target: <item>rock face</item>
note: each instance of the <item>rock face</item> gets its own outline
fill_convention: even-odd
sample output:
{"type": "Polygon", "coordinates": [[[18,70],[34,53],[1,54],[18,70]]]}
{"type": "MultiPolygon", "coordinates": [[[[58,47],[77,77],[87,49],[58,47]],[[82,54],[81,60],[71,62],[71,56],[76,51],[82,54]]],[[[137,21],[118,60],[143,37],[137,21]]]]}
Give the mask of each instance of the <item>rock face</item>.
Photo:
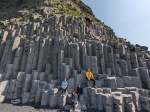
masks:
{"type": "MultiPolygon", "coordinates": [[[[109,29],[105,29],[102,25],[98,25],[92,21],[87,24],[87,19],[83,17],[76,17],[65,14],[61,15],[53,15],[42,12],[43,14],[42,18],[32,18],[24,23],[20,24],[12,21],[0,30],[0,102],[2,102],[6,99],[12,99],[12,103],[25,103],[32,102],[39,103],[43,106],[49,105],[52,108],[60,107],[69,110],[71,106],[71,92],[76,89],[77,85],[81,84],[83,88],[83,94],[80,98],[80,102],[76,106],[76,111],[85,110],[88,108],[96,108],[100,111],[113,112],[122,112],[126,111],[131,112],[137,112],[143,110],[150,111],[150,52],[147,47],[138,45],[124,44],[117,41],[111,44],[107,41],[115,36],[113,32],[109,29]],[[89,67],[93,73],[96,80],[96,84],[97,88],[91,88],[87,87],[87,82],[84,74],[89,67]],[[66,76],[69,84],[66,96],[61,96],[60,84],[66,76]]],[[[45,7],[44,12],[49,11],[45,7]]],[[[72,1],[76,3],[80,1],[72,1]]],[[[49,6],[53,4],[45,4],[49,6]]]]}

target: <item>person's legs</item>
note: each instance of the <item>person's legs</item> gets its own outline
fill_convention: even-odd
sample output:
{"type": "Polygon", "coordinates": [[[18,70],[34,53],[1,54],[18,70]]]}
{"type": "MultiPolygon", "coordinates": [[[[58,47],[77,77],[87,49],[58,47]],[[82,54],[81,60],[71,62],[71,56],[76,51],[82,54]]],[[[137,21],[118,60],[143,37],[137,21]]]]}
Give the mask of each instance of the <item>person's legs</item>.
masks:
{"type": "Polygon", "coordinates": [[[75,107],[73,100],[72,103],[72,109],[76,108],[75,107]]]}
{"type": "Polygon", "coordinates": [[[64,90],[64,95],[66,92],[66,87],[64,90]]]}
{"type": "Polygon", "coordinates": [[[95,79],[93,79],[94,83],[94,86],[96,86],[95,83],[95,79]]]}
{"type": "Polygon", "coordinates": [[[78,94],[78,100],[80,100],[79,97],[80,99],[80,94],[78,94]]]}
{"type": "Polygon", "coordinates": [[[66,88],[64,89],[63,87],[62,90],[62,94],[65,94],[66,93],[66,88]]]}
{"type": "Polygon", "coordinates": [[[90,79],[89,81],[86,77],[87,81],[87,84],[89,88],[90,86],[90,79]]]}
{"type": "Polygon", "coordinates": [[[94,87],[95,85],[95,80],[93,79],[89,79],[94,82],[94,87]]]}
{"type": "Polygon", "coordinates": [[[63,93],[63,87],[62,89],[62,95],[63,93]]]}

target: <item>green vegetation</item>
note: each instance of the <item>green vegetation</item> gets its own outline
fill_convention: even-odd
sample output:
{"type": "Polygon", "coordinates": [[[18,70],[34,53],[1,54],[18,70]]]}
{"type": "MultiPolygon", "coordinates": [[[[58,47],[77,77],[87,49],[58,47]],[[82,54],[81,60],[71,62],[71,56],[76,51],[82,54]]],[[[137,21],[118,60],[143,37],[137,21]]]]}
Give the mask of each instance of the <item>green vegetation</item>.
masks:
{"type": "MultiPolygon", "coordinates": [[[[37,3],[27,7],[27,8],[22,9],[17,12],[23,15],[22,16],[22,17],[17,18],[13,18],[15,22],[18,21],[18,23],[24,23],[24,20],[30,20],[30,17],[34,17],[34,19],[38,18],[42,18],[44,17],[44,13],[40,12],[42,11],[37,11],[37,8],[40,7],[40,10],[45,10],[43,9],[48,8],[51,10],[47,12],[47,14],[52,15],[59,15],[61,16],[65,14],[70,16],[74,16],[78,18],[81,17],[81,18],[85,18],[99,26],[101,26],[104,30],[108,31],[112,31],[112,29],[96,18],[95,17],[93,14],[88,13],[88,11],[83,11],[79,8],[79,5],[81,4],[77,4],[71,0],[65,0],[65,3],[64,0],[39,0],[37,3]],[[27,14],[24,14],[25,13],[27,14]]],[[[115,34],[113,35],[112,36],[108,38],[109,43],[112,43],[117,41],[121,43],[125,43],[126,41],[125,39],[116,37],[115,34]]],[[[0,21],[5,24],[9,24],[9,21],[0,21]]],[[[85,5],[82,2],[82,8],[84,8],[85,5]]],[[[86,8],[84,9],[85,10],[86,10],[86,8]]]]}
{"type": "Polygon", "coordinates": [[[99,20],[94,17],[94,16],[84,12],[80,11],[77,6],[74,6],[76,5],[72,2],[66,2],[68,3],[64,2],[66,3],[60,2],[61,3],[56,2],[52,2],[53,8],[53,10],[55,10],[57,14],[66,14],[72,16],[80,17],[87,18],[91,21],[98,25],[102,25],[105,29],[106,26],[103,24],[105,23],[103,23],[99,20]]]}

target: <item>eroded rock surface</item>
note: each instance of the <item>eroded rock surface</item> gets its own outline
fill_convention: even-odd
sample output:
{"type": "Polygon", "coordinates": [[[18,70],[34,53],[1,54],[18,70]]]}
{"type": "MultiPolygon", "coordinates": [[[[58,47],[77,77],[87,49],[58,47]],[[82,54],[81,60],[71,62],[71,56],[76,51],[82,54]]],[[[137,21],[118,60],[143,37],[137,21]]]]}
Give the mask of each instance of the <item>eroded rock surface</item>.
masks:
{"type": "MultiPolygon", "coordinates": [[[[1,28],[0,33],[0,102],[2,102],[6,99],[11,99],[13,103],[20,103],[24,104],[30,102],[39,103],[43,106],[48,106],[52,108],[58,107],[67,110],[69,110],[71,106],[71,94],[72,90],[76,90],[77,85],[81,84],[83,88],[83,94],[80,98],[80,102],[76,106],[76,110],[80,111],[89,108],[95,108],[100,111],[104,110],[106,112],[140,112],[141,110],[150,111],[150,52],[146,46],[134,45],[127,43],[122,43],[118,41],[109,42],[116,37],[112,31],[112,30],[106,28],[91,21],[87,21],[88,18],[71,16],[67,14],[59,15],[54,15],[47,12],[52,11],[47,8],[36,7],[36,10],[43,14],[42,17],[33,17],[32,12],[30,15],[30,19],[26,18],[21,22],[13,21],[1,28]],[[92,71],[96,80],[96,84],[97,88],[91,88],[87,86],[85,75],[87,68],[91,68],[92,71]],[[60,84],[66,76],[69,84],[66,96],[61,96],[60,84]]],[[[1,0],[0,3],[7,4],[10,0],[1,0]]],[[[52,5],[45,2],[42,4],[52,5]]],[[[17,3],[17,0],[11,4],[17,3]]]]}

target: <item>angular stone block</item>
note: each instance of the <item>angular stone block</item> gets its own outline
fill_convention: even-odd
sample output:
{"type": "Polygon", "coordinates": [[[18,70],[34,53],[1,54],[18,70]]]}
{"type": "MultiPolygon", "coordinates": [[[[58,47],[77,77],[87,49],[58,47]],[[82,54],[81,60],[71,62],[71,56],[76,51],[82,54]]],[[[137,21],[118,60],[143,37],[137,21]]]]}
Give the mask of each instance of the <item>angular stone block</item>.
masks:
{"type": "Polygon", "coordinates": [[[45,81],[40,81],[38,84],[38,89],[44,90],[48,90],[49,88],[49,83],[48,83],[45,81]]]}
{"type": "Polygon", "coordinates": [[[71,94],[73,90],[74,91],[75,90],[74,83],[74,78],[70,78],[68,81],[68,85],[67,90],[69,94],[71,94]]]}
{"type": "Polygon", "coordinates": [[[127,91],[128,94],[130,91],[137,91],[138,88],[136,87],[125,87],[127,91]]]}
{"type": "Polygon", "coordinates": [[[13,63],[13,67],[12,71],[13,75],[13,78],[16,79],[19,68],[19,66],[23,52],[23,48],[22,47],[18,47],[16,51],[13,63]]]}
{"type": "Polygon", "coordinates": [[[123,59],[125,55],[126,51],[125,53],[125,49],[124,45],[120,45],[119,48],[120,54],[120,58],[123,59]]]}
{"type": "Polygon", "coordinates": [[[48,74],[48,79],[47,79],[49,83],[50,83],[53,78],[53,74],[48,74]]]}
{"type": "Polygon", "coordinates": [[[69,73],[71,73],[71,69],[69,65],[64,65],[63,68],[63,73],[62,78],[67,78],[68,79],[69,78],[71,74],[69,73]]]}
{"type": "Polygon", "coordinates": [[[141,109],[140,103],[139,102],[139,98],[140,96],[138,92],[136,91],[130,91],[131,96],[132,94],[133,102],[137,111],[140,111],[141,109]]]}
{"type": "Polygon", "coordinates": [[[119,88],[124,88],[124,83],[122,78],[118,77],[116,77],[116,81],[118,89],[119,88]]]}
{"type": "Polygon", "coordinates": [[[33,80],[32,82],[32,86],[30,91],[30,95],[29,102],[31,102],[35,101],[36,91],[38,87],[37,88],[39,81],[40,80],[33,80]]]}
{"type": "Polygon", "coordinates": [[[27,58],[26,62],[27,60],[26,65],[25,72],[27,73],[31,73],[32,69],[32,64],[34,57],[35,47],[35,43],[32,41],[30,41],[28,48],[28,52],[29,52],[27,56],[27,58]]]}
{"type": "Polygon", "coordinates": [[[135,76],[140,78],[139,68],[134,68],[136,69],[131,69],[131,76],[135,76]]]}
{"type": "Polygon", "coordinates": [[[132,85],[133,86],[138,88],[142,88],[142,84],[140,79],[137,77],[131,77],[132,85]]]}
{"type": "Polygon", "coordinates": [[[65,105],[64,108],[65,111],[70,111],[71,107],[71,105],[65,105]]]}
{"type": "Polygon", "coordinates": [[[114,43],[114,48],[117,49],[119,49],[120,44],[117,42],[114,43]]]}
{"type": "Polygon", "coordinates": [[[94,75],[98,74],[98,69],[97,62],[97,58],[98,57],[94,56],[89,57],[92,59],[90,59],[91,63],[91,71],[94,73],[92,74],[96,74],[94,75]]]}
{"type": "MultiPolygon", "coordinates": [[[[49,79],[48,75],[51,71],[51,64],[46,64],[45,73],[45,77],[47,82],[48,81],[48,77],[49,79]]],[[[59,69],[59,71],[60,71],[60,70],[59,69]]]]}
{"type": "Polygon", "coordinates": [[[105,80],[106,87],[110,87],[111,89],[116,90],[117,88],[116,78],[114,77],[107,77],[105,80]]]}
{"type": "Polygon", "coordinates": [[[49,105],[51,108],[55,108],[57,105],[57,94],[53,95],[50,95],[49,101],[49,105]]]}
{"type": "Polygon", "coordinates": [[[41,105],[42,106],[46,106],[48,102],[49,92],[48,90],[46,91],[43,90],[42,92],[41,105]]]}
{"type": "Polygon", "coordinates": [[[103,93],[107,93],[110,94],[111,92],[111,88],[102,87],[104,88],[102,88],[103,92],[103,93]]]}
{"type": "Polygon", "coordinates": [[[101,93],[98,93],[97,96],[97,107],[100,112],[101,110],[102,112],[103,108],[102,95],[101,93]]]}
{"type": "Polygon", "coordinates": [[[87,109],[86,104],[84,103],[80,103],[81,109],[82,111],[86,111],[87,109]]]}
{"type": "Polygon", "coordinates": [[[8,80],[12,77],[12,75],[11,77],[12,73],[13,64],[7,64],[6,67],[5,74],[5,78],[3,79],[8,80]]]}
{"type": "Polygon", "coordinates": [[[38,72],[35,70],[32,71],[32,76],[33,80],[38,80],[38,72]]]}
{"type": "Polygon", "coordinates": [[[66,65],[70,65],[71,69],[74,67],[73,63],[73,59],[71,58],[65,58],[65,61],[66,65]]]}
{"type": "Polygon", "coordinates": [[[85,56],[85,69],[88,70],[86,69],[91,68],[91,60],[90,56],[85,56]]]}
{"type": "Polygon", "coordinates": [[[120,60],[120,62],[122,73],[123,76],[128,76],[128,66],[126,61],[124,60],[120,60]]]}
{"type": "Polygon", "coordinates": [[[123,75],[121,69],[122,68],[116,67],[115,72],[116,70],[116,76],[119,77],[123,75]]]}
{"type": "Polygon", "coordinates": [[[50,89],[54,88],[54,84],[48,83],[48,89],[50,89]]]}
{"type": "Polygon", "coordinates": [[[45,72],[40,72],[38,75],[38,79],[41,81],[45,81],[45,72]]]}
{"type": "Polygon", "coordinates": [[[102,99],[103,103],[102,101],[103,105],[107,105],[112,106],[113,104],[113,98],[111,94],[102,94],[102,99]]]}
{"type": "Polygon", "coordinates": [[[131,94],[125,94],[124,93],[123,98],[125,104],[130,103],[133,101],[132,96],[131,94]]]}
{"type": "Polygon", "coordinates": [[[112,73],[111,72],[111,68],[105,68],[105,71],[104,69],[106,76],[110,76],[112,73]]]}
{"type": "Polygon", "coordinates": [[[106,62],[110,61],[108,59],[108,46],[103,45],[105,46],[103,46],[104,57],[104,61],[108,61],[106,62]]]}
{"type": "Polygon", "coordinates": [[[140,68],[139,69],[140,75],[142,79],[148,79],[150,77],[149,74],[148,69],[142,67],[140,68]]]}
{"type": "Polygon", "coordinates": [[[75,79],[74,78],[75,86],[75,90],[79,84],[82,84],[83,76],[82,74],[76,74],[74,75],[75,79]]]}
{"type": "Polygon", "coordinates": [[[127,94],[127,89],[125,88],[118,88],[117,91],[119,91],[123,94],[127,94]]]}
{"type": "Polygon", "coordinates": [[[120,105],[124,104],[123,103],[123,99],[122,95],[113,95],[113,104],[120,105]]]}
{"type": "Polygon", "coordinates": [[[16,80],[12,80],[14,79],[10,80],[9,88],[8,89],[7,94],[7,98],[10,99],[12,98],[16,84],[16,80]]]}
{"type": "Polygon", "coordinates": [[[24,92],[22,95],[22,104],[28,103],[29,101],[30,93],[28,92],[24,92]]]}
{"type": "Polygon", "coordinates": [[[21,93],[22,93],[23,81],[25,74],[24,72],[18,72],[17,81],[16,80],[16,85],[13,96],[14,99],[20,97],[21,93]]]}
{"type": "Polygon", "coordinates": [[[58,84],[58,80],[51,80],[50,83],[53,84],[55,85],[53,86],[57,86],[58,84]]]}
{"type": "Polygon", "coordinates": [[[30,74],[26,74],[24,78],[23,91],[24,92],[29,92],[31,88],[31,82],[32,84],[31,79],[32,75],[30,74]]]}
{"type": "Polygon", "coordinates": [[[90,89],[92,90],[91,95],[91,103],[93,106],[93,108],[97,108],[97,103],[98,105],[97,100],[97,90],[95,89],[90,89]]]}
{"type": "Polygon", "coordinates": [[[131,103],[125,104],[125,111],[132,112],[137,112],[135,111],[135,107],[132,101],[131,103]]]}
{"type": "MultiPolygon", "coordinates": [[[[86,71],[82,70],[81,72],[82,78],[82,83],[86,83],[86,71]]],[[[93,75],[94,75],[94,74],[93,73],[93,75]]]]}
{"type": "Polygon", "coordinates": [[[123,76],[122,78],[123,78],[124,85],[127,87],[131,87],[132,85],[131,77],[127,76],[123,76]]]}
{"type": "Polygon", "coordinates": [[[102,84],[101,85],[101,81],[97,80],[95,82],[95,86],[98,88],[100,88],[102,84]]]}
{"type": "Polygon", "coordinates": [[[37,89],[36,92],[35,99],[35,103],[40,103],[41,101],[42,94],[42,90],[41,89],[37,89]]]}

